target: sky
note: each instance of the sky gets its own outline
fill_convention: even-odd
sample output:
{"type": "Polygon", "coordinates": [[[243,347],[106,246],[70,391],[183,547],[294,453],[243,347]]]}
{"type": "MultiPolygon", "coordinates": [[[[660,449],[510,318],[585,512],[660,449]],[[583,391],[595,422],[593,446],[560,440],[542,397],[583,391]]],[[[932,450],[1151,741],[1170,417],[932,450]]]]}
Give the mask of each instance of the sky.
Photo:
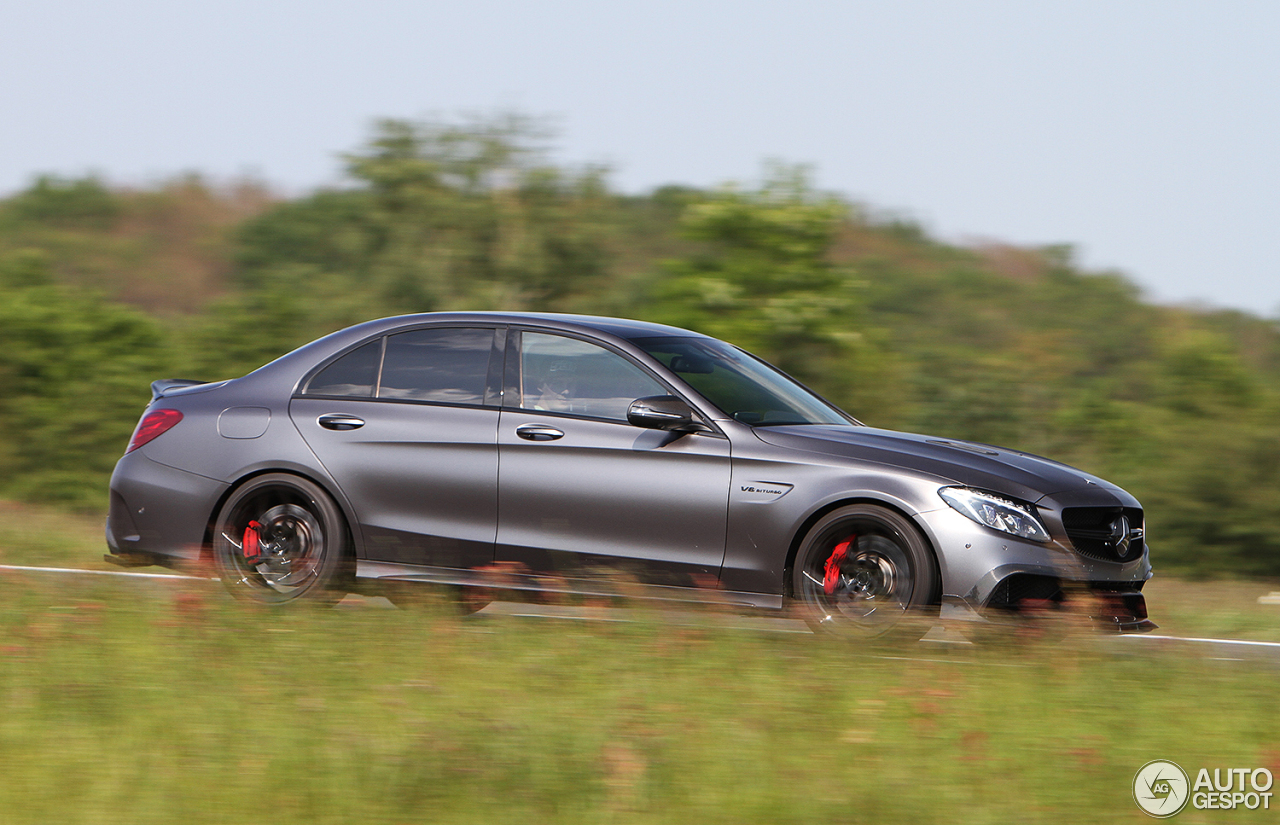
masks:
{"type": "Polygon", "coordinates": [[[1073,245],[1082,266],[1121,272],[1140,285],[1149,301],[1234,308],[1275,319],[1280,311],[1280,2],[1162,0],[788,0],[638,0],[626,3],[595,0],[366,0],[222,0],[213,4],[177,0],[47,0],[0,6],[0,196],[17,192],[42,173],[70,177],[93,173],[116,185],[146,186],[193,170],[216,180],[254,176],[294,195],[343,182],[341,154],[361,147],[378,118],[435,119],[513,111],[545,119],[555,126],[554,160],[567,164],[606,164],[616,189],[639,193],[670,182],[700,186],[758,182],[767,159],[812,165],[816,184],[880,211],[908,216],[945,241],[1073,245]]]}

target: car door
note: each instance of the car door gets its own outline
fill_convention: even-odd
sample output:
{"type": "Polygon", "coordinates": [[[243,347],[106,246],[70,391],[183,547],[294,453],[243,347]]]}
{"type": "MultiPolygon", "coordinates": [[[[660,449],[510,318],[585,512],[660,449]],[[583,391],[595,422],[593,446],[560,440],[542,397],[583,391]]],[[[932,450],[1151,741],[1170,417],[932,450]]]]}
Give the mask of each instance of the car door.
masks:
{"type": "Polygon", "coordinates": [[[356,348],[316,373],[291,402],[290,414],[304,438],[344,492],[356,513],[367,559],[464,569],[492,562],[496,525],[498,457],[496,442],[504,330],[487,327],[424,327],[387,335],[356,348]]]}
{"type": "Polygon", "coordinates": [[[730,442],[717,433],[679,434],[628,425],[626,411],[635,398],[670,394],[670,389],[628,356],[598,342],[540,330],[512,331],[508,345],[506,388],[498,435],[500,461],[497,560],[523,563],[531,569],[573,576],[587,569],[621,569],[651,583],[692,584],[718,577],[724,554],[730,471],[730,442]]]}

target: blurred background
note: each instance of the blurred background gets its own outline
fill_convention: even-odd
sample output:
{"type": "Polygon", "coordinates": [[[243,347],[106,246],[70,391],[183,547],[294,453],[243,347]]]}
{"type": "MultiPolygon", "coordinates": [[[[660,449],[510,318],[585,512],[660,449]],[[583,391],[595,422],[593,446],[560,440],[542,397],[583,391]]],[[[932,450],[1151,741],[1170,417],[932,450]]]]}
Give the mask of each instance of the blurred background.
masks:
{"type": "MultiPolygon", "coordinates": [[[[0,816],[6,823],[691,822],[1113,822],[1138,813],[1133,774],[1152,759],[1172,759],[1187,769],[1280,769],[1274,659],[1280,567],[1280,188],[1279,3],[1131,0],[911,0],[431,2],[48,0],[0,4],[0,718],[0,816]],[[157,378],[233,378],[333,329],[387,314],[452,309],[513,309],[611,314],[677,324],[727,339],[777,363],[869,424],[1005,445],[1063,460],[1122,484],[1143,501],[1156,576],[1145,591],[1161,634],[1246,640],[1211,647],[1146,636],[1105,639],[1037,623],[977,644],[840,645],[802,634],[756,632],[727,615],[638,609],[598,622],[458,614],[448,603],[403,612],[351,597],[337,610],[252,611],[206,581],[44,573],[29,566],[99,568],[108,479],[157,378]]],[[[1263,810],[1230,813],[1232,821],[1275,820],[1263,810]]]]}
{"type": "Polygon", "coordinates": [[[1125,485],[1145,503],[1157,570],[1201,574],[1280,575],[1280,432],[1280,296],[1276,134],[1280,53],[1270,47],[1280,14],[1274,4],[933,2],[649,3],[636,7],[581,2],[441,4],[231,1],[203,8],[140,0],[108,5],[68,0],[0,9],[0,347],[1,497],[96,514],[104,508],[107,477],[158,377],[236,377],[328,331],[382,314],[451,309],[519,309],[614,314],[679,324],[731,340],[777,363],[870,424],[1002,444],[1069,462],[1125,485]]]}

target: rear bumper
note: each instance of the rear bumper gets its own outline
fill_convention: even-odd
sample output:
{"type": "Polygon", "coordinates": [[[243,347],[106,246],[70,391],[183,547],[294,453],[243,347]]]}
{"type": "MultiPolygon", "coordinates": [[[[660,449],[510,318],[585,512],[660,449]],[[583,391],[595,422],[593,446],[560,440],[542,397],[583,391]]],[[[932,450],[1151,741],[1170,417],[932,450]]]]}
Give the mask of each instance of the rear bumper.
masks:
{"type": "Polygon", "coordinates": [[[121,458],[113,473],[110,490],[110,505],[105,528],[107,545],[111,555],[123,563],[135,566],[149,558],[158,564],[169,565],[198,561],[206,540],[206,530],[219,501],[228,488],[227,484],[151,461],[137,451],[121,458]]]}

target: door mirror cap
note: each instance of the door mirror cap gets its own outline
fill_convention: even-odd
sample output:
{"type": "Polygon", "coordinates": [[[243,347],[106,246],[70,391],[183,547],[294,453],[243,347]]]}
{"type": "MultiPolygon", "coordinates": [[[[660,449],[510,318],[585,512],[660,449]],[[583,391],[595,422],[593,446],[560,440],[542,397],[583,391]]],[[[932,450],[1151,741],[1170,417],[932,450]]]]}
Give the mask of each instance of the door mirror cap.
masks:
{"type": "Polygon", "coordinates": [[[632,402],[628,410],[627,419],[631,425],[644,428],[686,433],[710,431],[707,426],[694,420],[694,410],[685,402],[673,395],[643,397],[632,402]]]}

